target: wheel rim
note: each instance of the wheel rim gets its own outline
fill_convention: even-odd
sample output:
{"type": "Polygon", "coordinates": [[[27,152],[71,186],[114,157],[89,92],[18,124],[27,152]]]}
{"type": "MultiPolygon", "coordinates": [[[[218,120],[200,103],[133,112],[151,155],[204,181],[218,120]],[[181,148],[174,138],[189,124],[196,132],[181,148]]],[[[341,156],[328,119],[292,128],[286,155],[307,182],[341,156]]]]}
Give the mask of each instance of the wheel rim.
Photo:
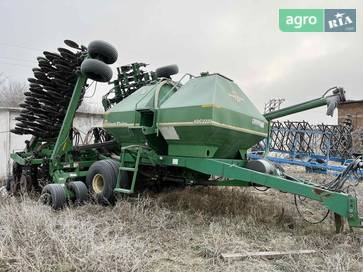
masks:
{"type": "Polygon", "coordinates": [[[104,179],[102,175],[100,174],[96,174],[93,178],[92,182],[92,186],[93,190],[96,194],[98,194],[102,192],[104,188],[104,179]]]}

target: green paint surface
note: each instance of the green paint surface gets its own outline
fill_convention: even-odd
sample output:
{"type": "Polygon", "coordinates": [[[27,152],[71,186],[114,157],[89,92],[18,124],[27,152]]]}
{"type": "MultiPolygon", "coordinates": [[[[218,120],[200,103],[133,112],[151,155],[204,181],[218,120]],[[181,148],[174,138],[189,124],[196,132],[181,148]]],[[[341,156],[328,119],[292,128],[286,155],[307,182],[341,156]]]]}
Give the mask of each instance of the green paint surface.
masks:
{"type": "Polygon", "coordinates": [[[170,155],[176,155],[202,157],[235,158],[239,156],[240,152],[249,148],[264,138],[267,133],[267,121],[245,94],[234,82],[218,74],[213,74],[205,76],[197,77],[190,80],[184,85],[176,88],[164,83],[160,89],[160,82],[155,85],[143,87],[119,103],[106,113],[104,126],[121,144],[144,144],[148,142],[150,146],[155,146],[159,147],[170,155]],[[147,109],[154,120],[148,127],[143,122],[143,109],[147,109]],[[175,138],[171,137],[164,129],[173,131],[175,138]],[[156,96],[159,88],[159,97],[156,96]],[[157,100],[157,106],[153,105],[157,100]]]}

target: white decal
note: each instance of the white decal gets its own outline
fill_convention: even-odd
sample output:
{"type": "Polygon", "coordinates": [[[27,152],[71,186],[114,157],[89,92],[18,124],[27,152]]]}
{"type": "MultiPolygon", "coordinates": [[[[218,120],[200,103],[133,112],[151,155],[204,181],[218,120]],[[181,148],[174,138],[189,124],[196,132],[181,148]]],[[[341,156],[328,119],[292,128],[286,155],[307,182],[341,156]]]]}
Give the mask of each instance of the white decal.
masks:
{"type": "Polygon", "coordinates": [[[236,102],[240,103],[245,100],[244,99],[244,98],[241,97],[239,93],[234,90],[233,90],[231,94],[228,95],[231,96],[236,102]]]}
{"type": "Polygon", "coordinates": [[[163,126],[159,128],[161,133],[166,140],[180,140],[180,138],[177,132],[173,126],[163,126]]]}

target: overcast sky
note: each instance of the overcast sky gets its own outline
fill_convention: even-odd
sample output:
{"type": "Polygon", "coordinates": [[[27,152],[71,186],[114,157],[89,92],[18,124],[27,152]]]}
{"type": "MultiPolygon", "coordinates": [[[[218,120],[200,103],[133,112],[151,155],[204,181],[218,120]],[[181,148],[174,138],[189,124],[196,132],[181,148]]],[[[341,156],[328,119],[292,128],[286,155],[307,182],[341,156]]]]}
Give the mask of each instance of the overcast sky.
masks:
{"type": "MultiPolygon", "coordinates": [[[[334,86],[343,86],[346,90],[349,99],[363,99],[362,81],[363,49],[362,25],[363,26],[362,1],[257,1],[232,1],[148,0],[142,1],[110,0],[48,1],[32,0],[0,0],[0,24],[1,28],[0,53],[0,71],[11,80],[23,81],[32,76],[31,68],[37,65],[36,58],[44,50],[54,51],[58,47],[63,46],[63,39],[71,39],[86,45],[92,40],[102,39],[111,43],[119,50],[118,66],[134,62],[142,62],[151,63],[150,68],[177,63],[181,73],[198,74],[203,71],[218,72],[234,80],[252,100],[261,111],[268,98],[286,98],[285,106],[297,103],[320,96],[327,88],[334,86]],[[282,33],[278,27],[278,8],[357,8],[357,33],[282,33]]],[[[291,116],[292,120],[307,120],[313,122],[335,123],[336,118],[325,117],[325,108],[291,116]]],[[[107,87],[102,85],[98,91],[98,98],[107,87]]],[[[100,103],[99,98],[92,102],[89,98],[86,103],[100,103]]]]}

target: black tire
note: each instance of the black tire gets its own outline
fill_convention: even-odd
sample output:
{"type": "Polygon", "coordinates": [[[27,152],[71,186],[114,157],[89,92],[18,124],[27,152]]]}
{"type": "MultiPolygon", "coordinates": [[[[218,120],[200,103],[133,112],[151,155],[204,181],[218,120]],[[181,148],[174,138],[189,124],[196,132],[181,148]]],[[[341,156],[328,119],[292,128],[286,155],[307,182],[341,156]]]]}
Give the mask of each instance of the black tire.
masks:
{"type": "Polygon", "coordinates": [[[171,78],[169,77],[172,75],[174,75],[178,73],[179,71],[179,69],[177,65],[170,65],[162,67],[156,69],[156,72],[155,70],[157,77],[171,78]]]}
{"type": "Polygon", "coordinates": [[[45,204],[50,205],[53,209],[57,210],[63,208],[66,202],[66,198],[65,193],[64,186],[63,186],[59,184],[48,184],[43,188],[40,199],[43,204],[45,204]]]}
{"type": "Polygon", "coordinates": [[[8,180],[7,187],[9,187],[9,191],[12,195],[16,195],[19,193],[20,187],[20,178],[22,174],[22,166],[16,162],[14,162],[12,168],[12,178],[8,180]]]}
{"type": "Polygon", "coordinates": [[[100,60],[107,64],[112,64],[116,61],[118,57],[118,53],[116,49],[110,44],[104,41],[98,40],[96,40],[91,42],[88,46],[88,52],[90,57],[96,59],[100,60]]]}
{"type": "Polygon", "coordinates": [[[14,180],[18,180],[16,181],[20,180],[20,179],[22,172],[22,166],[20,165],[16,162],[14,162],[12,168],[12,172],[14,180]]]}
{"type": "Polygon", "coordinates": [[[33,187],[33,181],[31,177],[32,176],[26,175],[21,175],[19,183],[20,189],[21,194],[26,194],[31,192],[33,187]]]}
{"type": "Polygon", "coordinates": [[[13,181],[14,183],[14,178],[11,176],[9,176],[6,181],[6,189],[9,193],[10,192],[12,185],[13,181]]]}
{"type": "Polygon", "coordinates": [[[92,164],[88,171],[86,179],[86,184],[88,188],[89,192],[95,199],[98,203],[106,205],[113,203],[115,199],[114,194],[114,189],[116,186],[118,170],[113,160],[109,159],[98,161],[92,164]]]}
{"type": "Polygon", "coordinates": [[[81,181],[72,181],[67,184],[68,189],[73,192],[74,195],[75,196],[70,199],[76,204],[82,204],[87,201],[88,197],[88,189],[86,185],[81,181]]]}
{"type": "Polygon", "coordinates": [[[96,81],[101,82],[107,82],[111,80],[112,76],[112,72],[111,68],[101,61],[96,59],[87,59],[82,62],[81,67],[81,72],[89,78],[96,81]]]}
{"type": "MultiPolygon", "coordinates": [[[[120,174],[121,175],[120,182],[120,187],[126,189],[130,189],[132,180],[130,177],[130,172],[125,171],[121,171],[120,174]]],[[[120,165],[120,163],[118,161],[114,160],[109,160],[113,166],[116,172],[118,173],[120,165]]]]}

